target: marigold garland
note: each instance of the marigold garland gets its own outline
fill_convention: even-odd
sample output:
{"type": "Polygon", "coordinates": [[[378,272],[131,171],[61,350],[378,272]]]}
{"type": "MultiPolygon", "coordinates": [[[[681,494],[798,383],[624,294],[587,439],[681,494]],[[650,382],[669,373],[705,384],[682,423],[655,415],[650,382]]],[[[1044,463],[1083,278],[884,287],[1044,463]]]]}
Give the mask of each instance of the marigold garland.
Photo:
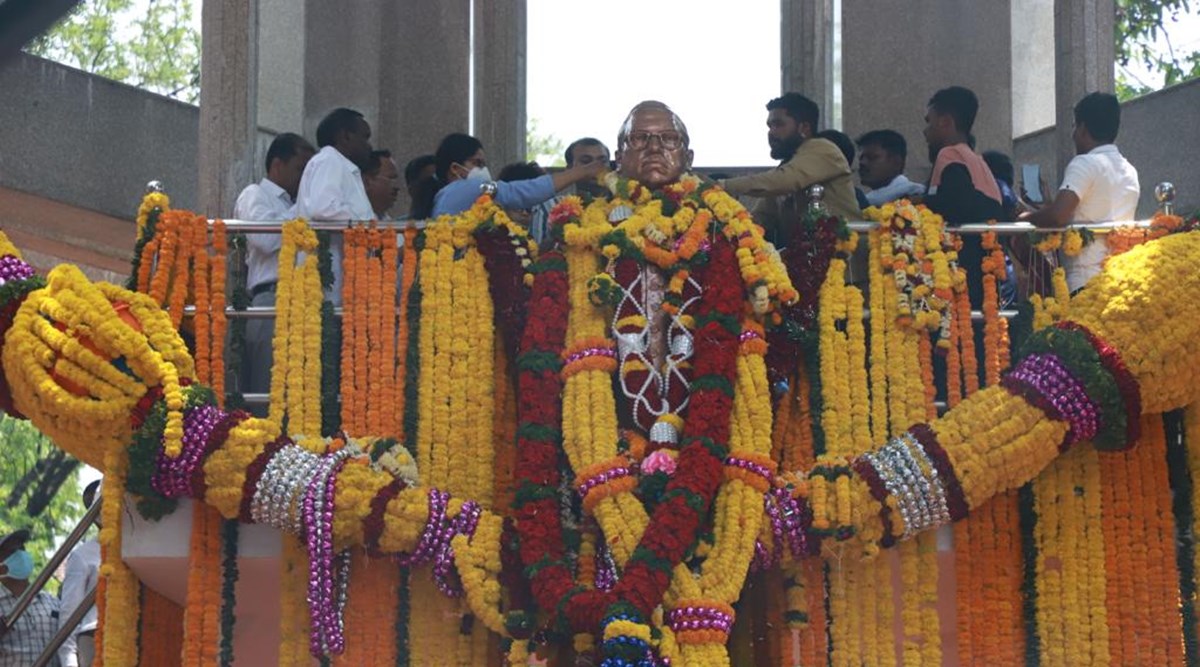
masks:
{"type": "MultiPolygon", "coordinates": [[[[1034,338],[1015,372],[1001,384],[976,393],[931,427],[913,427],[900,442],[904,446],[917,463],[906,464],[910,473],[928,477],[935,467],[945,481],[944,492],[950,518],[961,518],[969,507],[979,510],[985,500],[1001,490],[1014,487],[1032,477],[1075,439],[1085,439],[1091,428],[1097,428],[1097,444],[1108,449],[1131,445],[1139,430],[1137,416],[1143,412],[1176,407],[1196,397],[1188,374],[1197,354],[1190,344],[1195,323],[1171,310],[1149,316],[1138,305],[1127,310],[1142,313],[1137,319],[1112,304],[1126,298],[1129,304],[1187,302],[1185,296],[1198,280],[1185,271],[1150,272],[1146,267],[1188,262],[1200,249],[1192,235],[1178,235],[1132,249],[1111,261],[1106,271],[1072,302],[1070,319],[1034,338]],[[1086,415],[1059,408],[1057,394],[1041,389],[1031,369],[1044,367],[1046,376],[1057,373],[1066,388],[1098,406],[1105,419],[1096,427],[1088,427],[1086,415]]],[[[109,359],[124,355],[134,368],[154,369],[156,364],[181,368],[188,360],[176,338],[149,311],[162,312],[119,291],[92,288],[83,280],[72,282],[65,273],[52,277],[49,288],[27,300],[15,316],[7,340],[5,360],[10,381],[24,377],[27,383],[12,382],[19,402],[38,407],[38,392],[29,392],[28,378],[49,378],[35,386],[68,400],[82,389],[90,399],[80,405],[109,420],[90,423],[112,428],[112,440],[104,433],[104,443],[119,443],[130,434],[115,411],[122,408],[135,415],[133,427],[138,430],[151,403],[162,413],[161,430],[172,431],[170,413],[183,411],[183,401],[204,395],[201,390],[180,387],[177,400],[170,385],[150,393],[110,370],[109,359]],[[9,361],[9,347],[18,345],[75,356],[71,358],[29,355],[30,360],[50,359],[50,370],[28,371],[9,361]],[[111,326],[123,312],[109,304],[122,300],[134,325],[111,326]],[[87,325],[97,338],[91,344],[104,352],[88,351],[80,325],[87,325]],[[137,339],[154,341],[143,348],[137,339]],[[92,327],[89,316],[101,317],[92,327]]],[[[1098,539],[1102,504],[1098,483],[1099,467],[1085,462],[1091,450],[1080,446],[1054,465],[1073,468],[1072,475],[1087,480],[1080,500],[1069,500],[1077,495],[1075,478],[1052,473],[1055,494],[1068,501],[1041,508],[1039,522],[1045,526],[1072,525],[1083,528],[1083,537],[1043,542],[1048,554],[1059,548],[1079,570],[1063,570],[1061,590],[1079,604],[1066,603],[1061,613],[1062,653],[1047,638],[1058,632],[1043,608],[1052,591],[1039,589],[1039,646],[1048,647],[1047,659],[1070,661],[1104,661],[1111,645],[1107,620],[1104,540],[1098,539]]],[[[864,544],[892,542],[912,527],[926,524],[895,494],[879,488],[888,467],[867,457],[854,459],[849,466],[827,461],[795,486],[793,498],[818,515],[810,525],[815,529],[820,521],[826,528],[805,535],[847,542],[850,548],[866,550],[864,544]]],[[[270,460],[262,448],[279,434],[255,419],[232,426],[202,456],[201,493],[229,517],[242,512],[247,490],[254,488],[256,462],[270,460]]],[[[472,579],[467,592],[469,605],[486,625],[498,624],[496,597],[486,591],[498,568],[492,564],[500,539],[495,515],[482,515],[479,528],[490,537],[469,542],[460,534],[455,558],[464,580],[472,579]]],[[[370,472],[357,473],[365,466],[351,466],[339,484],[334,526],[340,543],[364,540],[363,527],[387,479],[370,472]]],[[[378,505],[379,543],[383,550],[413,547],[422,526],[429,519],[417,489],[401,489],[378,505]]],[[[649,643],[652,616],[630,616],[636,608],[620,607],[603,616],[612,632],[602,639],[649,643]]],[[[922,380],[917,353],[888,357],[897,390],[918,397],[922,380]]],[[[106,659],[115,659],[131,642],[122,643],[111,625],[114,595],[112,578],[106,584],[106,636],[102,646],[106,659]]],[[[107,446],[109,472],[126,487],[124,465],[133,470],[118,444],[107,446]]],[[[685,580],[663,593],[666,603],[705,600],[688,594],[695,584],[685,580]]],[[[897,418],[909,422],[924,415],[923,401],[895,402],[897,418]]],[[[682,641],[686,636],[665,627],[661,648],[669,653],[688,650],[682,641]]],[[[469,389],[448,398],[466,405],[495,405],[469,389]]],[[[729,479],[725,486],[757,484],[743,472],[723,472],[728,463],[723,460],[720,475],[729,479]]],[[[721,660],[709,634],[704,634],[696,655],[721,660]]],[[[1161,495],[1154,508],[1155,544],[1163,544],[1161,495]]],[[[753,425],[735,415],[730,424],[732,442],[753,425]]],[[[464,631],[456,646],[467,654],[475,650],[476,634],[464,631]]],[[[51,424],[62,408],[46,405],[36,419],[51,424]]],[[[170,456],[168,436],[159,465],[177,467],[180,456],[170,456]]],[[[463,502],[451,499],[446,518],[453,521],[462,510],[463,502]]],[[[835,386],[828,391],[835,403],[844,405],[846,393],[835,386]]],[[[589,457],[613,456],[613,449],[594,447],[589,457]]],[[[1139,464],[1144,488],[1153,466],[1139,464]]],[[[69,419],[60,421],[61,431],[70,435],[74,426],[69,419]]],[[[697,602],[701,606],[729,616],[718,604],[697,602]]],[[[895,337],[898,350],[912,349],[904,337],[895,337]]],[[[720,545],[720,540],[702,548],[709,558],[720,545]]],[[[583,270],[572,276],[571,286],[582,285],[583,270]]],[[[751,363],[753,354],[736,357],[736,364],[751,363]]],[[[173,374],[182,381],[191,376],[191,369],[173,374]]],[[[588,390],[596,396],[604,387],[598,382],[588,390]]],[[[568,380],[600,374],[590,371],[571,376],[568,380]]],[[[686,470],[684,457],[680,457],[676,475],[686,470]]],[[[1167,556],[1147,553],[1146,562],[1167,556]]],[[[464,280],[449,273],[449,284],[464,280]]],[[[639,562],[635,551],[625,563],[639,562]]],[[[687,415],[687,425],[696,421],[695,413],[687,415]]],[[[491,433],[491,420],[479,428],[491,433]]],[[[1151,657],[1170,656],[1169,648],[1151,657]]],[[[574,295],[586,298],[586,290],[575,290],[574,295]]],[[[618,655],[615,645],[601,648],[618,655]]],[[[482,280],[483,272],[465,274],[482,280]]],[[[622,581],[628,581],[631,568],[627,567],[622,581]]],[[[720,507],[724,487],[715,498],[720,507]]],[[[727,505],[718,518],[732,511],[727,505]]],[[[658,501],[660,510],[670,498],[658,501]]],[[[158,367],[160,376],[172,375],[158,367]]],[[[922,649],[922,660],[932,657],[922,649]]],[[[668,575],[659,579],[665,588],[668,575]]]]}
{"type": "Polygon", "coordinates": [[[142,664],[162,665],[166,667],[173,667],[181,664],[182,650],[183,608],[148,586],[142,586],[140,603],[142,607],[141,626],[139,633],[139,658],[142,664]]]}
{"type": "Polygon", "coordinates": [[[183,665],[187,667],[216,664],[222,636],[220,622],[221,559],[222,551],[221,516],[215,509],[202,503],[195,503],[193,507],[191,543],[188,572],[187,601],[184,618],[183,665]]]}

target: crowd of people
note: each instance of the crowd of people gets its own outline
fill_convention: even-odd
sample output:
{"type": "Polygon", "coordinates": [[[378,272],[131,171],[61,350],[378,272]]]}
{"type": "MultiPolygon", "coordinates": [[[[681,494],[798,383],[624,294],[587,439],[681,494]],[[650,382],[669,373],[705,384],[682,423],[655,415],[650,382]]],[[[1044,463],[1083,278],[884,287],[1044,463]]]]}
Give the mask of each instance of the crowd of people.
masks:
{"type": "MultiPolygon", "coordinates": [[[[752,212],[776,247],[787,246],[810,185],[824,185],[824,204],[831,213],[855,220],[863,218],[863,209],[901,198],[916,199],[943,216],[948,226],[991,220],[1024,219],[1043,227],[1061,227],[1074,223],[1133,219],[1139,192],[1137,173],[1115,146],[1121,111],[1115,96],[1092,92],[1074,108],[1077,157],[1069,164],[1057,195],[1042,204],[1020,194],[1010,157],[996,151],[977,153],[972,129],[980,106],[974,92],[955,85],[936,92],[926,104],[924,136],[933,170],[924,184],[906,177],[908,143],[902,134],[888,127],[867,131],[854,140],[838,130],[821,130],[819,105],[799,93],[788,93],[767,102],[768,146],[778,166],[766,172],[730,178],[712,174],[734,196],[757,199],[752,212]]],[[[597,175],[614,164],[608,146],[591,136],[572,142],[565,151],[566,168],[549,173],[535,162],[507,164],[493,178],[482,142],[462,132],[447,135],[432,153],[411,158],[402,172],[411,204],[406,214],[391,217],[399,195],[401,171],[392,152],[371,147],[371,128],[361,113],[340,107],[327,115],[317,128],[315,149],[305,138],[289,133],[277,136],[267,152],[265,178],[244,188],[233,213],[236,219],[278,222],[300,216],[312,220],[424,219],[465,211],[487,184],[499,204],[540,242],[545,238],[549,211],[564,193],[595,192],[597,175]]],[[[254,306],[274,306],[279,240],[278,234],[250,235],[247,284],[254,306]]],[[[269,387],[273,322],[253,319],[247,330],[246,392],[265,392],[269,387]]],[[[1017,292],[1017,275],[1039,285],[1049,278],[1045,260],[1019,240],[1009,247],[1010,279],[1001,292],[1010,301],[1017,292]]],[[[1105,246],[1095,243],[1077,257],[1063,258],[1072,291],[1100,270],[1105,246]]],[[[966,235],[959,262],[967,269],[972,303],[978,308],[982,298],[980,237],[966,235]]],[[[687,141],[685,128],[646,136],[620,133],[616,158],[630,144],[674,150],[687,141]]],[[[340,301],[340,238],[333,239],[335,282],[327,297],[336,304],[340,301]]],[[[859,282],[865,278],[865,253],[851,261],[850,281],[859,282]]]]}

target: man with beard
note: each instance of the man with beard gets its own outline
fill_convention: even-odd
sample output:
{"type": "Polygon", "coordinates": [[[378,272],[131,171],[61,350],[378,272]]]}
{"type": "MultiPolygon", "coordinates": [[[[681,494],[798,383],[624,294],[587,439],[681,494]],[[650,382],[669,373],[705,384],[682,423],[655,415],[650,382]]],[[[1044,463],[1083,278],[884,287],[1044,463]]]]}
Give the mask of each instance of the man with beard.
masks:
{"type": "Polygon", "coordinates": [[[722,183],[733,196],[747,195],[761,198],[753,210],[754,219],[767,230],[767,237],[778,247],[786,246],[791,236],[793,226],[798,222],[798,214],[804,210],[806,188],[816,184],[824,185],[824,203],[830,213],[854,220],[861,219],[862,213],[857,204],[851,170],[841,150],[831,141],[815,137],[819,118],[819,110],[815,102],[800,94],[791,92],[768,102],[768,138],[772,158],[783,161],[778,167],[768,172],[729,179],[722,183]]]}

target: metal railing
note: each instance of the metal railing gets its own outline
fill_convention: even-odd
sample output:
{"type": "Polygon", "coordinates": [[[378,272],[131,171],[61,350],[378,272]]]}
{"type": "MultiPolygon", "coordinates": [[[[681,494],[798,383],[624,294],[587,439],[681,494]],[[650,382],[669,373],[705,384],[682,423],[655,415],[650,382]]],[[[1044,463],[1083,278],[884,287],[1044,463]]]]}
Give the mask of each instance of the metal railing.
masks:
{"type": "MultiPolygon", "coordinates": [[[[975,235],[991,232],[1003,236],[1012,236],[1037,232],[1049,233],[1064,232],[1070,229],[1087,229],[1100,236],[1122,228],[1147,228],[1152,222],[1131,220],[1071,225],[1061,228],[1037,227],[1027,222],[987,222],[962,224],[947,229],[957,234],[975,235]]],[[[253,221],[236,219],[222,219],[227,232],[275,234],[281,233],[284,222],[253,221]]],[[[228,305],[225,310],[227,319],[274,319],[277,310],[271,306],[250,306],[240,310],[228,305]]],[[[353,226],[366,222],[349,220],[345,221],[308,221],[308,226],[315,231],[322,232],[343,233],[353,226]]],[[[1154,191],[1163,213],[1172,213],[1175,197],[1175,187],[1169,183],[1160,183],[1154,191]]],[[[422,229],[428,224],[427,220],[373,221],[378,228],[400,231],[410,227],[422,229]]],[[[851,221],[846,224],[852,232],[868,232],[879,227],[880,223],[872,221],[851,221]]],[[[270,395],[262,393],[246,393],[241,396],[249,405],[266,405],[270,395]]],[[[819,206],[825,189],[817,184],[807,190],[811,205],[819,206]]],[[[1018,310],[1000,310],[999,316],[1009,320],[1017,316],[1018,310]]],[[[983,321],[984,313],[980,310],[971,310],[972,322],[983,321]]],[[[186,306],[184,312],[184,317],[194,317],[195,306],[186,306]]],[[[342,317],[343,307],[334,307],[334,317],[342,317]]],[[[871,316],[869,308],[863,310],[863,319],[868,322],[871,316]]],[[[217,219],[209,219],[208,223],[211,228],[217,219]]],[[[148,188],[161,188],[159,184],[153,183],[148,188]]],[[[938,404],[939,411],[945,409],[945,404],[938,404]]]]}

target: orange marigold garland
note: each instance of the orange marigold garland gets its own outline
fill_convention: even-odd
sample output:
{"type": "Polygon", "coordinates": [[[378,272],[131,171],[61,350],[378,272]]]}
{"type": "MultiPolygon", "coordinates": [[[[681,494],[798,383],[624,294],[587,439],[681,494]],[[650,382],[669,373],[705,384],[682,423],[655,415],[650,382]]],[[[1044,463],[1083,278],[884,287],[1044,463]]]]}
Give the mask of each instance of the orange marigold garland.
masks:
{"type": "Polygon", "coordinates": [[[168,667],[174,667],[182,664],[183,654],[183,623],[184,611],[182,607],[148,586],[143,586],[141,595],[143,613],[141,630],[139,634],[140,645],[139,654],[141,664],[168,667]]]}
{"type": "Polygon", "coordinates": [[[210,384],[216,395],[219,406],[223,406],[225,398],[225,362],[224,355],[227,326],[226,309],[226,259],[228,251],[228,242],[225,224],[221,219],[213,222],[212,235],[213,255],[210,262],[211,269],[209,302],[212,320],[210,353],[210,367],[213,371],[211,381],[207,382],[201,377],[201,381],[210,384]]]}
{"type": "Polygon", "coordinates": [[[359,399],[356,384],[358,377],[356,370],[355,353],[357,346],[356,338],[361,332],[356,323],[357,312],[363,307],[359,299],[360,287],[359,269],[361,252],[361,227],[352,226],[344,232],[344,249],[343,314],[342,323],[343,329],[340,382],[343,427],[350,433],[365,433],[358,419],[358,411],[364,407],[359,399]]]}
{"type": "Polygon", "coordinates": [[[216,665],[221,631],[220,620],[221,560],[221,515],[216,509],[202,503],[194,503],[192,517],[191,546],[189,560],[186,607],[182,654],[184,667],[216,665]]]}
{"type": "Polygon", "coordinates": [[[389,230],[382,233],[382,248],[381,253],[382,275],[380,312],[382,344],[380,365],[377,370],[379,374],[380,394],[376,400],[382,403],[381,421],[378,427],[378,434],[383,437],[400,437],[403,432],[399,422],[400,407],[400,383],[404,375],[396,375],[397,361],[397,323],[399,312],[396,300],[398,261],[399,255],[396,234],[389,230]]]}
{"type": "Polygon", "coordinates": [[[197,379],[205,385],[212,386],[213,372],[223,373],[223,366],[212,366],[211,309],[209,259],[207,244],[207,229],[192,225],[189,231],[191,235],[191,258],[195,311],[193,322],[195,342],[195,362],[197,379]]]}
{"type": "Polygon", "coordinates": [[[1168,482],[1166,443],[1162,418],[1148,415],[1142,418],[1142,438],[1135,448],[1124,452],[1105,452],[1098,455],[1104,491],[1104,536],[1109,637],[1108,650],[1113,664],[1183,664],[1183,637],[1178,604],[1178,571],[1175,565],[1175,539],[1171,513],[1171,488],[1168,482]]]}

